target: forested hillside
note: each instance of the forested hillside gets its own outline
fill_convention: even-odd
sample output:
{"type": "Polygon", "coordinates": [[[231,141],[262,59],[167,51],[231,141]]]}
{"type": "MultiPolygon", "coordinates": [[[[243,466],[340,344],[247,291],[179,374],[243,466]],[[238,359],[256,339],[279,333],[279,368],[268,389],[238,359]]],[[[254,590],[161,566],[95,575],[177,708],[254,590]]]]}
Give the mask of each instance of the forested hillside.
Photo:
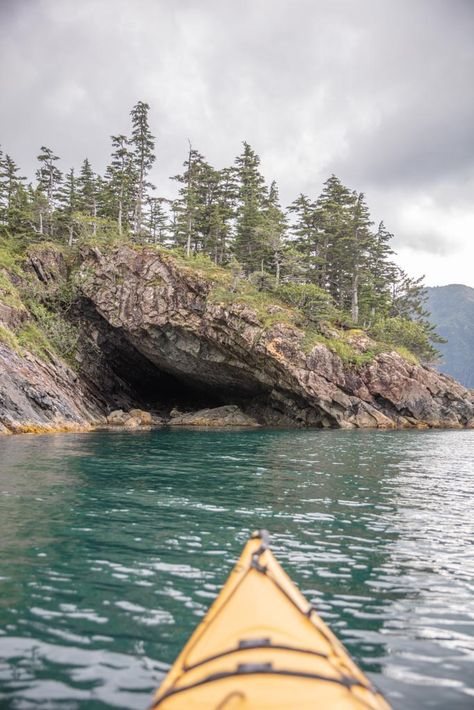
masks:
{"type": "Polygon", "coordinates": [[[441,361],[438,367],[441,371],[450,375],[468,387],[474,388],[474,289],[463,285],[453,284],[445,286],[427,289],[428,299],[428,307],[431,312],[432,322],[436,324],[438,332],[448,341],[440,345],[441,361]]]}
{"type": "Polygon", "coordinates": [[[156,144],[149,125],[149,106],[140,100],[132,110],[130,135],[112,135],[110,162],[102,176],[96,173],[87,156],[80,167],[61,172],[58,166],[59,158],[50,147],[42,146],[37,158],[36,180],[29,182],[8,152],[0,155],[0,222],[4,265],[38,242],[57,242],[73,252],[85,244],[129,241],[136,245],[155,245],[160,249],[171,249],[185,259],[205,259],[232,272],[234,285],[244,278],[259,291],[265,291],[303,312],[309,321],[329,321],[343,328],[361,327],[380,342],[405,347],[426,361],[437,355],[433,343],[439,342],[424,307],[425,295],[421,279],[413,279],[393,263],[392,235],[383,223],[374,226],[364,194],[346,186],[333,174],[327,179],[319,196],[299,194],[286,209],[281,205],[276,182],[265,183],[258,155],[246,141],[233,165],[216,170],[194,146],[189,145],[181,173],[171,178],[176,184],[176,198],[171,200],[161,197],[148,178],[156,159],[156,144]]]}

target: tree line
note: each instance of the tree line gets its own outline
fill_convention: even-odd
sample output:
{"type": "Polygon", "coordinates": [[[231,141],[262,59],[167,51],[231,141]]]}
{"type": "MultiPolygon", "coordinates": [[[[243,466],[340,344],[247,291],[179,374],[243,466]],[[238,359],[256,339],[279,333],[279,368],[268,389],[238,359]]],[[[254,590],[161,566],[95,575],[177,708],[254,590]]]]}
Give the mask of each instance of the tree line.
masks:
{"type": "Polygon", "coordinates": [[[111,159],[103,175],[95,172],[87,157],[77,173],[73,167],[63,174],[58,166],[59,158],[50,147],[42,146],[37,157],[38,165],[35,182],[28,182],[10,155],[0,152],[0,230],[5,235],[12,235],[26,245],[39,240],[57,241],[73,245],[108,233],[141,244],[156,244],[179,249],[189,258],[201,252],[221,267],[231,264],[262,289],[286,288],[300,305],[326,294],[341,314],[346,314],[352,324],[375,329],[387,322],[393,330],[418,327],[419,353],[429,357],[436,352],[429,343],[438,341],[424,309],[424,289],[422,279],[412,279],[395,264],[391,243],[393,236],[382,223],[374,226],[364,193],[347,188],[334,174],[327,179],[319,196],[299,195],[286,209],[282,207],[276,181],[267,184],[260,168],[260,157],[246,141],[232,166],[216,170],[190,142],[181,173],[170,178],[177,184],[177,196],[171,200],[157,196],[148,176],[155,162],[155,139],[149,125],[149,104],[140,101],[131,109],[131,135],[111,135],[111,159]]]}

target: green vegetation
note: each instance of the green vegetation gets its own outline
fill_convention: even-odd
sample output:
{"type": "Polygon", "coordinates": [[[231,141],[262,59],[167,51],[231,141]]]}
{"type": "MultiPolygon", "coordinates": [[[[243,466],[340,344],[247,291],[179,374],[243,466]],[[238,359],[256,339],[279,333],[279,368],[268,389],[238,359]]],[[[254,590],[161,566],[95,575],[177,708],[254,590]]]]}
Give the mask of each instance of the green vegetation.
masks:
{"type": "Polygon", "coordinates": [[[20,351],[18,340],[15,334],[7,327],[1,324],[0,325],[0,342],[5,344],[12,349],[18,352],[20,351]]]}
{"type": "MultiPolygon", "coordinates": [[[[79,335],[76,327],[65,318],[65,312],[75,300],[74,282],[70,280],[54,284],[54,288],[49,289],[40,284],[36,278],[21,270],[21,259],[16,251],[12,240],[4,240],[0,253],[0,303],[18,311],[18,318],[13,315],[12,320],[17,325],[9,327],[0,323],[0,341],[8,345],[17,352],[29,351],[37,354],[44,359],[49,359],[54,354],[59,355],[73,364],[79,335]]],[[[47,248],[47,243],[32,245],[30,253],[47,248]]],[[[62,247],[52,243],[48,246],[57,249],[62,247]]]]}
{"type": "MultiPolygon", "coordinates": [[[[125,241],[137,248],[154,247],[214,282],[209,298],[215,302],[236,302],[252,306],[265,325],[286,321],[307,331],[307,342],[323,332],[325,323],[343,331],[329,346],[348,362],[360,363],[361,354],[346,339],[343,330],[359,328],[392,347],[406,348],[422,359],[433,360],[437,354],[434,344],[441,342],[429,322],[422,279],[412,279],[394,264],[390,233],[382,222],[374,228],[364,194],[347,188],[334,174],[327,179],[319,196],[299,195],[285,210],[281,205],[276,181],[267,184],[260,170],[260,157],[247,142],[232,166],[216,169],[190,144],[181,173],[171,178],[178,186],[175,200],[157,196],[148,178],[155,161],[155,141],[149,126],[149,106],[140,100],[131,111],[131,135],[112,135],[111,158],[103,176],[96,174],[86,157],[76,174],[73,168],[63,174],[59,167],[59,157],[47,145],[40,148],[35,182],[27,183],[10,155],[0,153],[0,273],[18,274],[24,251],[51,242],[66,249],[69,261],[86,244],[110,248],[125,241]]],[[[56,351],[65,354],[72,352],[75,335],[51,315],[60,318],[73,294],[44,294],[37,296],[49,315],[34,308],[35,294],[30,295],[29,306],[36,324],[56,351]]],[[[4,278],[0,282],[0,292],[5,303],[17,303],[15,294],[4,278]]],[[[44,350],[38,334],[29,331],[20,338],[23,342],[34,342],[44,350]]]]}

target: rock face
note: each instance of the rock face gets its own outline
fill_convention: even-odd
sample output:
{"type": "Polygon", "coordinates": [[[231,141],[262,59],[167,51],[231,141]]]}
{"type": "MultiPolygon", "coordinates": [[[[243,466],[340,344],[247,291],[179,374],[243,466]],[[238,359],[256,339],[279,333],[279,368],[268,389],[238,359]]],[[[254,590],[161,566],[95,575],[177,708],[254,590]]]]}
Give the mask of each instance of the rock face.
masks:
{"type": "MultiPolygon", "coordinates": [[[[38,433],[56,431],[77,431],[88,430],[105,419],[103,415],[108,404],[86,379],[78,375],[62,360],[51,352],[48,359],[15,347],[14,338],[0,338],[0,434],[31,432],[38,433]]],[[[66,266],[61,253],[53,249],[40,249],[31,254],[25,265],[26,270],[43,285],[54,283],[66,277],[66,266]]],[[[6,303],[5,295],[0,289],[0,335],[14,332],[29,320],[31,316],[16,292],[13,302],[6,303]]],[[[13,287],[19,276],[10,274],[4,269],[2,274],[10,279],[13,287]]]]}
{"type": "MultiPolygon", "coordinates": [[[[113,251],[90,250],[84,256],[80,274],[81,289],[87,309],[94,311],[107,331],[108,343],[115,343],[116,364],[120,369],[121,347],[128,363],[136,352],[138,361],[147,363],[149,380],[152,371],[157,393],[173,391],[173,383],[215,404],[235,403],[260,423],[328,427],[453,427],[474,426],[474,395],[451,378],[425,366],[411,364],[395,352],[382,353],[364,366],[356,368],[346,364],[324,344],[319,343],[307,354],[302,347],[303,333],[294,327],[280,322],[267,329],[253,310],[242,303],[220,304],[209,298],[212,284],[205,278],[152,249],[136,250],[123,246],[113,251]]],[[[140,385],[140,370],[134,370],[136,386],[140,385]]],[[[122,365],[122,376],[126,377],[127,366],[122,365]]]]}
{"type": "Polygon", "coordinates": [[[29,432],[72,431],[87,430],[102,420],[103,406],[87,387],[69,367],[59,360],[46,362],[27,351],[22,355],[0,342],[0,434],[29,432]]]}
{"type": "MultiPolygon", "coordinates": [[[[308,353],[304,347],[304,334],[295,327],[278,321],[280,308],[272,304],[267,311],[274,325],[267,328],[254,310],[242,302],[220,303],[212,295],[213,282],[171,257],[150,249],[138,249],[122,246],[113,250],[88,249],[83,255],[78,275],[78,297],[70,315],[82,329],[76,372],[52,352],[47,359],[17,348],[8,338],[32,317],[19,298],[0,299],[0,374],[0,434],[62,430],[82,430],[105,425],[135,429],[167,423],[173,426],[249,426],[268,425],[364,428],[365,427],[474,427],[474,394],[449,377],[423,365],[411,364],[395,352],[384,352],[360,368],[349,365],[320,341],[308,353]]],[[[26,263],[26,270],[44,289],[51,289],[68,275],[62,254],[45,247],[34,252],[26,263]]],[[[358,346],[370,348],[370,341],[361,339],[358,346]]]]}

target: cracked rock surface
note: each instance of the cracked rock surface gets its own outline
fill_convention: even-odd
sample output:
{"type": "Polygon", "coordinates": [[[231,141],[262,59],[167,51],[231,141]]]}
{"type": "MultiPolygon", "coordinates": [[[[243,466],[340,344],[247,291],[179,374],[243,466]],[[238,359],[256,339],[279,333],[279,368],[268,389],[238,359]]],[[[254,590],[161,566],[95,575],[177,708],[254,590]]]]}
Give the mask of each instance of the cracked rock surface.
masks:
{"type": "Polygon", "coordinates": [[[253,309],[242,303],[220,304],[208,298],[213,284],[203,276],[179,264],[175,259],[151,249],[135,250],[125,245],[108,252],[95,248],[84,254],[80,277],[82,295],[112,331],[122,338],[157,371],[198,392],[206,393],[222,404],[237,404],[248,415],[265,424],[352,428],[435,427],[474,427],[474,394],[452,379],[425,365],[409,363],[395,351],[378,354],[370,363],[356,368],[346,363],[322,343],[316,344],[308,354],[302,347],[302,332],[282,322],[266,329],[253,309]]]}

